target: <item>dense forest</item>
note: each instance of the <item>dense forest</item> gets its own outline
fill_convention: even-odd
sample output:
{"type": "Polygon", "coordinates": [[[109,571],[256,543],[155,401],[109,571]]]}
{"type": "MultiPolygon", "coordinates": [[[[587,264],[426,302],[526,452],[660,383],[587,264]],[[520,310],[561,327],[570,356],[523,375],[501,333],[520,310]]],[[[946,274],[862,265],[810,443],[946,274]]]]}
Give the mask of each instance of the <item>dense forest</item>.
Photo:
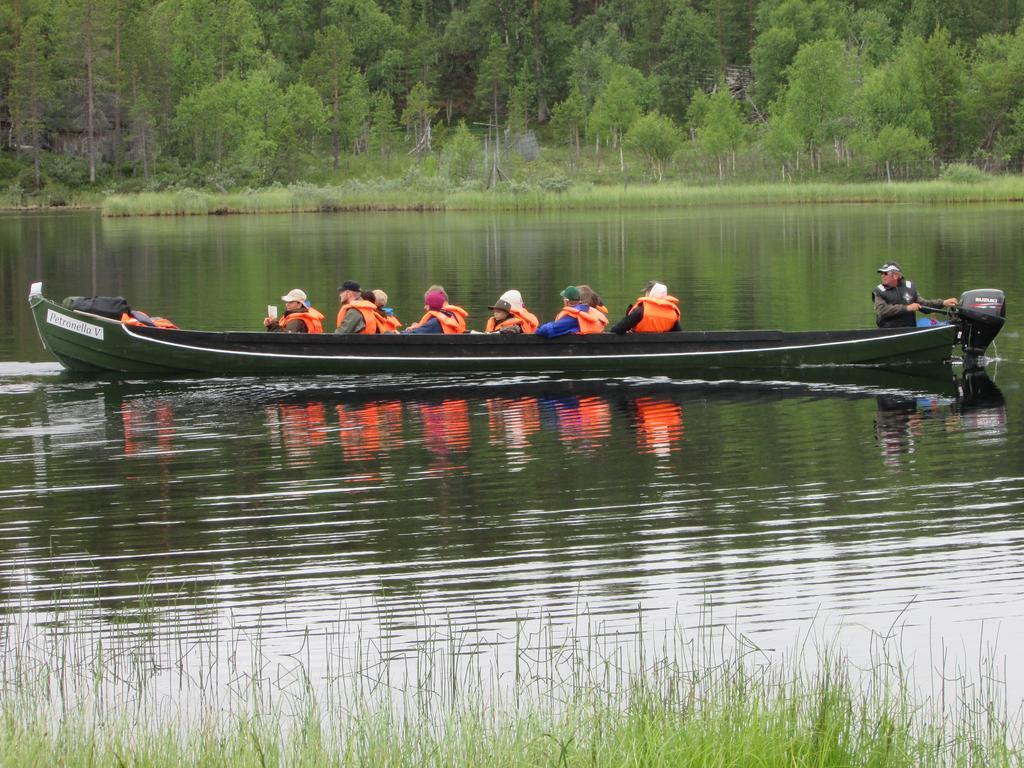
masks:
{"type": "Polygon", "coordinates": [[[0,0],[0,187],[23,195],[43,189],[157,189],[187,185],[225,188],[301,180],[336,184],[354,176],[425,175],[464,185],[501,182],[535,161],[543,170],[522,173],[556,178],[577,173],[627,173],[648,180],[703,174],[710,178],[804,177],[889,178],[928,176],[954,160],[1016,170],[1024,153],[1024,31],[1019,0],[564,0],[0,0]]]}

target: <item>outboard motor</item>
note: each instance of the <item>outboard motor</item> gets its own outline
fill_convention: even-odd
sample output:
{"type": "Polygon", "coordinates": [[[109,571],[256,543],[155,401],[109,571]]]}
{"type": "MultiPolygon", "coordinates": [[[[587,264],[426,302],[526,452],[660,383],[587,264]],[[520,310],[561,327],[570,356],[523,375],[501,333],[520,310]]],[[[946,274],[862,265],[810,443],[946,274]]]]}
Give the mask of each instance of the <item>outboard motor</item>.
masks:
{"type": "Polygon", "coordinates": [[[983,356],[987,348],[1005,324],[1005,297],[1003,291],[996,289],[976,289],[962,293],[956,313],[959,319],[960,330],[958,340],[964,350],[964,363],[968,368],[978,366],[978,359],[983,356]]]}

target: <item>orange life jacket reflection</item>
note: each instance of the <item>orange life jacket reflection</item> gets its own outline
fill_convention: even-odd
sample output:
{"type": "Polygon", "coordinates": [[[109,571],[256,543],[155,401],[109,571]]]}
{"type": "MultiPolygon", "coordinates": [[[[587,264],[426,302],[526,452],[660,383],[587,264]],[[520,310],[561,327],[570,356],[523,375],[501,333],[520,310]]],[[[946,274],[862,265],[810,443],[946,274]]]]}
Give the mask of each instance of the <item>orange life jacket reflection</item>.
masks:
{"type": "Polygon", "coordinates": [[[336,408],[340,428],[339,437],[347,461],[368,461],[379,462],[384,454],[401,442],[397,438],[401,430],[402,410],[401,403],[387,401],[370,403],[362,406],[354,407],[338,404],[336,408]]]}
{"type": "Polygon", "coordinates": [[[643,317],[631,332],[650,333],[665,332],[671,330],[680,319],[680,311],[678,307],[678,298],[667,296],[663,298],[654,298],[645,296],[637,299],[634,308],[639,305],[643,307],[643,317]]]}
{"type": "Polygon", "coordinates": [[[360,299],[341,306],[337,315],[336,323],[336,327],[340,327],[344,317],[347,312],[353,310],[358,311],[362,316],[364,323],[364,328],[357,333],[370,335],[378,333],[378,320],[376,304],[366,300],[360,299]]]}
{"type": "Polygon", "coordinates": [[[579,334],[583,335],[588,334],[602,333],[608,322],[607,316],[592,306],[585,311],[576,306],[566,306],[562,310],[556,317],[556,321],[566,316],[571,316],[576,318],[580,326],[579,334]]]}
{"type": "Polygon", "coordinates": [[[421,417],[424,443],[429,452],[443,458],[453,453],[467,450],[471,442],[470,411],[468,401],[464,399],[446,399],[439,404],[425,403],[418,405],[421,417]]]}
{"type": "Polygon", "coordinates": [[[310,307],[304,312],[285,313],[278,321],[280,328],[286,328],[289,323],[298,319],[303,321],[306,327],[307,333],[314,333],[319,334],[323,332],[322,323],[324,315],[314,308],[310,307]]]}
{"type": "Polygon", "coordinates": [[[426,311],[419,321],[410,326],[410,330],[421,326],[432,318],[437,319],[444,334],[459,334],[465,332],[465,311],[461,318],[454,314],[449,314],[443,310],[451,308],[446,305],[442,310],[430,310],[426,311]]]}
{"type": "Polygon", "coordinates": [[[658,455],[663,455],[680,449],[684,430],[682,409],[680,405],[672,401],[643,397],[635,401],[637,424],[637,441],[641,451],[658,455]]]}
{"type": "MultiPolygon", "coordinates": [[[[149,316],[148,313],[141,313],[152,321],[153,325],[149,327],[155,327],[169,329],[178,329],[178,326],[166,318],[149,316]]],[[[126,325],[139,326],[149,326],[149,323],[144,322],[127,313],[122,313],[120,322],[126,325]]]]}

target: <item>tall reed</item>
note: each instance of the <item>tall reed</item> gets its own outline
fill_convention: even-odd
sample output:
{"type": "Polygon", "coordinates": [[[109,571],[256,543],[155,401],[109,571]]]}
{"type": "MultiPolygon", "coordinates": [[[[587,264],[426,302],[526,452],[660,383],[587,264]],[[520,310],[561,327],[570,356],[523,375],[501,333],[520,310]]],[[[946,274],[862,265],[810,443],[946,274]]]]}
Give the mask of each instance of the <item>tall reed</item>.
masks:
{"type": "Polygon", "coordinates": [[[515,636],[496,643],[483,633],[444,623],[421,635],[411,649],[395,647],[387,637],[365,638],[344,617],[301,638],[294,653],[273,658],[258,627],[179,626],[171,633],[103,628],[82,622],[74,632],[10,621],[3,629],[3,664],[0,670],[0,765],[268,766],[371,765],[408,766],[746,766],[1008,766],[1022,763],[1020,713],[1010,713],[992,656],[980,660],[981,683],[948,668],[931,694],[920,689],[891,641],[880,641],[867,670],[859,671],[834,643],[823,643],[811,659],[805,651],[772,658],[706,623],[691,635],[678,625],[653,634],[640,617],[633,631],[624,634],[583,615],[573,630],[541,617],[519,623],[515,636]]]}

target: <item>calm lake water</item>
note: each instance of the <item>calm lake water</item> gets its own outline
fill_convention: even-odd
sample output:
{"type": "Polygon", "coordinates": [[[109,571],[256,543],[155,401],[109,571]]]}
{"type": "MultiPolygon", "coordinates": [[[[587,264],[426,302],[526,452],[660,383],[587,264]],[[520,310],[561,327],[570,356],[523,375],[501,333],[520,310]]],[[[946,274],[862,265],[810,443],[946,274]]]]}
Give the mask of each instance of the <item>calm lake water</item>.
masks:
{"type": "MultiPolygon", "coordinates": [[[[1024,443],[1021,439],[1023,352],[1016,315],[1023,287],[1024,213],[1020,207],[832,207],[749,208],[564,215],[336,215],[110,220],[88,213],[0,216],[0,577],[6,626],[44,626],[48,633],[109,632],[145,643],[172,636],[184,643],[226,626],[257,634],[268,657],[303,651],[314,674],[326,673],[327,648],[338,636],[375,638],[400,655],[439,628],[508,659],[521,620],[542,618],[556,631],[587,618],[628,640],[639,627],[720,623],[765,649],[786,648],[811,627],[825,627],[858,654],[877,633],[901,633],[903,650],[929,671],[929,654],[944,646],[975,660],[988,643],[1009,652],[1024,634],[1024,443]],[[30,281],[43,280],[47,296],[121,294],[135,306],[193,329],[257,329],[266,305],[296,286],[333,317],[337,285],[348,277],[387,290],[402,321],[416,320],[424,288],[439,281],[482,328],[488,305],[505,289],[518,288],[537,315],[552,317],[565,284],[590,283],[617,315],[653,277],[680,297],[687,328],[854,328],[873,324],[870,296],[878,265],[894,258],[931,298],[992,286],[1007,292],[1009,319],[984,378],[957,382],[958,369],[933,378],[804,374],[801,381],[545,380],[314,377],[295,380],[225,379],[103,381],[68,377],[42,350],[26,302],[30,281]]],[[[1017,654],[1005,666],[1012,696],[1024,694],[1024,662],[1017,654]]]]}

